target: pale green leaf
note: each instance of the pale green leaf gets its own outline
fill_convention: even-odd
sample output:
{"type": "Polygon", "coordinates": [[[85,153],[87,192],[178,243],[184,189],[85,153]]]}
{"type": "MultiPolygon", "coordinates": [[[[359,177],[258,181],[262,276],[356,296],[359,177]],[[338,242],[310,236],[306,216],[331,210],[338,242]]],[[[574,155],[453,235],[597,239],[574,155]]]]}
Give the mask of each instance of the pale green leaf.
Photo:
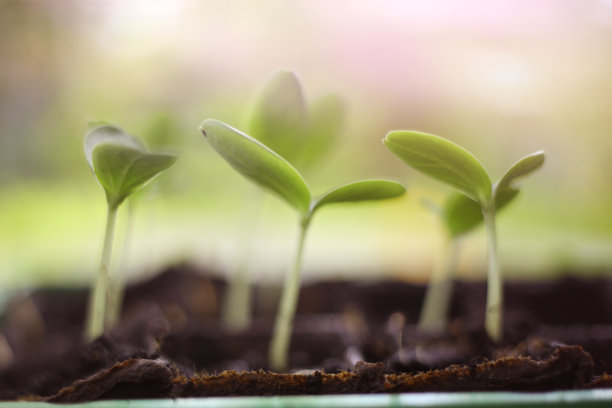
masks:
{"type": "Polygon", "coordinates": [[[526,175],[536,170],[542,166],[545,159],[544,151],[537,151],[521,159],[512,166],[497,183],[495,187],[496,191],[500,191],[508,188],[515,179],[526,175]]]}
{"type": "Polygon", "coordinates": [[[300,155],[305,142],[308,125],[308,109],[299,80],[293,71],[281,70],[270,79],[262,91],[251,116],[249,127],[249,135],[280,155],[290,162],[294,162],[300,155]]]}
{"type": "Polygon", "coordinates": [[[176,160],[176,156],[154,154],[150,154],[145,151],[122,145],[109,143],[103,143],[96,146],[92,153],[92,163],[95,174],[106,193],[109,204],[113,207],[118,206],[124,199],[144,185],[159,173],[172,165],[176,160]]]}
{"type": "Polygon", "coordinates": [[[518,188],[508,187],[504,189],[499,191],[498,191],[496,195],[495,200],[496,212],[506,207],[509,203],[513,201],[515,197],[519,194],[520,190],[518,188]]]}
{"type": "Polygon", "coordinates": [[[328,94],[314,101],[310,106],[310,122],[307,137],[301,155],[301,161],[306,165],[312,165],[318,162],[336,141],[340,132],[344,118],[344,105],[342,100],[337,94],[328,94]]]}
{"type": "Polygon", "coordinates": [[[429,176],[452,186],[479,203],[484,204],[490,201],[492,188],[490,179],[481,163],[469,152],[456,144],[440,137],[415,131],[392,131],[387,134],[383,142],[395,155],[411,166],[429,176]]]}
{"type": "Polygon", "coordinates": [[[447,230],[451,237],[457,237],[470,231],[483,222],[482,210],[480,204],[463,194],[458,192],[450,195],[443,207],[444,220],[447,230]]]}
{"type": "Polygon", "coordinates": [[[213,148],[237,171],[245,177],[276,194],[304,214],[308,213],[311,195],[307,186],[301,175],[283,158],[260,142],[220,121],[209,119],[204,121],[200,128],[203,134],[213,148]]]}
{"type": "MultiPolygon", "coordinates": [[[[481,207],[478,203],[461,193],[452,193],[443,206],[444,220],[449,234],[454,238],[467,233],[480,225],[484,221],[481,207]]],[[[507,188],[497,193],[495,201],[496,209],[501,210],[517,196],[520,190],[512,188],[507,188]]]]}
{"type": "Polygon", "coordinates": [[[87,133],[84,144],[84,150],[86,158],[90,167],[93,169],[92,158],[92,152],[99,144],[111,144],[123,146],[146,152],[146,147],[136,138],[124,132],[121,128],[114,126],[101,124],[92,126],[90,131],[87,133]]]}
{"type": "Polygon", "coordinates": [[[313,206],[311,213],[313,213],[319,208],[325,205],[333,203],[352,202],[387,199],[397,197],[405,193],[405,188],[400,184],[396,182],[385,180],[364,180],[355,182],[333,189],[321,197],[313,206]]]}
{"type": "Polygon", "coordinates": [[[164,149],[171,145],[173,141],[176,141],[181,132],[178,120],[171,112],[162,111],[151,115],[146,125],[143,134],[146,134],[147,145],[153,149],[164,149]]]}

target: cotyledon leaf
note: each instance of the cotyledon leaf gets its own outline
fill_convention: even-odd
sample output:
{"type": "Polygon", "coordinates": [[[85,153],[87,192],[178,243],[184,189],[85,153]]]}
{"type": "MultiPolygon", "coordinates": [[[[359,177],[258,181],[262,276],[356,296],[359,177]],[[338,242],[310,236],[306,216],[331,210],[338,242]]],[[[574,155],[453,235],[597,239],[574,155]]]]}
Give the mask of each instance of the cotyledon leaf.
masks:
{"type": "MultiPolygon", "coordinates": [[[[452,237],[456,237],[468,233],[479,225],[484,221],[481,207],[478,203],[461,193],[457,193],[451,194],[444,204],[442,211],[447,229],[452,237]]],[[[497,193],[495,200],[496,212],[502,209],[518,195],[519,190],[515,188],[507,188],[497,193]]]]}
{"type": "Polygon", "coordinates": [[[146,148],[140,140],[128,134],[118,127],[104,124],[105,125],[94,126],[87,134],[84,144],[84,152],[89,165],[93,170],[92,155],[93,151],[99,144],[111,144],[129,147],[146,152],[146,148]]]}
{"type": "Polygon", "coordinates": [[[302,176],[282,157],[260,142],[232,127],[220,121],[212,119],[207,119],[200,125],[200,130],[213,148],[237,171],[245,177],[276,194],[304,215],[308,213],[310,204],[311,194],[302,176]]]}
{"type": "Polygon", "coordinates": [[[425,133],[413,131],[391,131],[384,137],[383,142],[395,155],[414,168],[429,176],[454,187],[472,199],[482,204],[490,203],[492,187],[490,179],[481,163],[469,152],[455,143],[440,137],[425,133]]]}
{"type": "Polygon", "coordinates": [[[325,194],[313,204],[311,211],[313,213],[322,206],[333,203],[352,202],[372,200],[379,200],[397,197],[405,193],[405,188],[397,182],[385,180],[362,180],[341,186],[330,191],[325,194]]]}
{"type": "Polygon", "coordinates": [[[280,155],[288,161],[293,162],[301,155],[301,151],[305,142],[308,125],[308,109],[301,85],[295,73],[288,70],[280,70],[270,79],[262,91],[253,111],[248,129],[249,135],[280,155]]]}
{"type": "Polygon", "coordinates": [[[310,105],[309,114],[309,127],[300,158],[299,159],[306,165],[312,166],[318,162],[330,148],[337,139],[341,129],[344,118],[344,104],[341,98],[336,94],[328,94],[317,99],[310,105]]]}
{"type": "Polygon", "coordinates": [[[92,151],[92,163],[95,174],[106,193],[108,202],[112,207],[117,206],[126,198],[149,181],[159,173],[172,165],[176,160],[176,156],[156,154],[151,154],[144,151],[123,145],[102,143],[97,145],[92,151]]]}
{"type": "Polygon", "coordinates": [[[545,158],[544,151],[538,151],[524,157],[514,164],[495,185],[496,191],[500,191],[509,187],[513,180],[526,175],[536,170],[543,165],[545,158]]]}

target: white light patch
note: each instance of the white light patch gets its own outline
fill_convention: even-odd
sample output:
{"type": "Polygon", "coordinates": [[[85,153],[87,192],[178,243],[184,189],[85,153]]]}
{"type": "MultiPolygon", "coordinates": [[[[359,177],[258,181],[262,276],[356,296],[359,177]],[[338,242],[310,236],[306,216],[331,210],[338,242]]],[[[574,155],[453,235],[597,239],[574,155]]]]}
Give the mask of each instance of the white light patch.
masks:
{"type": "Polygon", "coordinates": [[[180,28],[180,23],[185,12],[186,0],[133,0],[129,1],[111,0],[110,1],[89,3],[99,7],[97,13],[101,19],[100,27],[97,33],[100,45],[110,53],[123,57],[133,58],[137,59],[155,54],[171,46],[175,39],[180,28]]]}
{"type": "Polygon", "coordinates": [[[533,67],[529,65],[527,61],[511,53],[489,50],[478,50],[462,58],[464,62],[461,68],[462,74],[458,75],[455,80],[461,83],[454,83],[461,95],[468,95],[471,103],[491,109],[507,112],[522,113],[532,112],[536,107],[533,96],[539,90],[535,81],[536,73],[533,67]]]}

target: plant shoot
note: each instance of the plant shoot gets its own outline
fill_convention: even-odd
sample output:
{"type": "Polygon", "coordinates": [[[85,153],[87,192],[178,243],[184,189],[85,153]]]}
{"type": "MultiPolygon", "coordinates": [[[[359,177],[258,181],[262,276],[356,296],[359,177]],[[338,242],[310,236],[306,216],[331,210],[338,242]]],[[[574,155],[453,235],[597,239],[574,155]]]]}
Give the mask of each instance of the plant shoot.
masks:
{"type": "Polygon", "coordinates": [[[495,216],[496,210],[512,199],[519,191],[512,186],[513,181],[532,172],[542,166],[544,159],[544,153],[540,151],[528,155],[517,162],[504,174],[500,180],[493,184],[483,166],[471,153],[451,141],[429,134],[413,131],[392,131],[387,134],[383,141],[390,151],[413,168],[437,180],[452,186],[466,197],[459,197],[450,209],[455,213],[466,213],[460,217],[452,216],[451,230],[459,232],[468,230],[480,222],[480,218],[474,215],[473,206],[468,200],[473,201],[479,208],[486,228],[488,248],[488,272],[487,303],[485,315],[485,330],[492,340],[499,342],[503,336],[503,303],[502,278],[497,258],[497,245],[495,216]]]}
{"type": "Polygon", "coordinates": [[[344,113],[344,106],[339,96],[335,94],[328,94],[316,99],[310,105],[304,94],[300,81],[294,71],[287,70],[279,70],[267,83],[263,89],[252,113],[248,131],[249,136],[259,141],[289,162],[300,168],[308,169],[318,162],[330,148],[336,140],[342,124],[344,113]]]}
{"type": "Polygon", "coordinates": [[[109,319],[113,314],[110,274],[110,264],[117,211],[121,203],[129,196],[143,186],[159,173],[172,165],[177,160],[175,156],[156,154],[151,154],[139,140],[127,134],[118,127],[103,125],[92,128],[86,136],[84,148],[86,158],[98,181],[105,191],[107,204],[107,219],[101,258],[96,282],[90,296],[84,335],[87,340],[92,340],[102,334],[110,323],[109,319]]]}
{"type": "MultiPolygon", "coordinates": [[[[440,257],[440,261],[435,265],[428,285],[419,319],[418,327],[421,332],[437,332],[442,330],[447,326],[448,315],[452,292],[453,276],[459,254],[461,238],[480,225],[484,221],[480,205],[461,193],[453,192],[441,206],[427,200],[423,200],[425,205],[442,221],[446,231],[443,250],[440,257]]],[[[496,211],[500,210],[516,197],[519,189],[509,188],[506,194],[498,194],[496,202],[496,211]]]]}
{"type": "MultiPolygon", "coordinates": [[[[293,71],[279,70],[266,84],[261,92],[252,112],[249,124],[248,134],[279,154],[288,161],[299,167],[310,169],[320,160],[333,144],[339,133],[343,117],[343,104],[336,94],[328,94],[308,104],[298,77],[293,71]]],[[[225,326],[231,330],[242,330],[250,325],[250,311],[251,295],[247,259],[243,258],[231,277],[224,301],[222,317],[225,326]]],[[[257,191],[248,203],[249,218],[243,235],[242,256],[246,258],[249,251],[249,237],[255,234],[254,208],[258,208],[263,200],[262,191],[257,191]]]]}
{"type": "Polygon", "coordinates": [[[283,158],[260,142],[220,121],[208,119],[199,128],[212,147],[238,172],[256,184],[278,196],[298,212],[300,229],[297,250],[292,270],[286,276],[269,351],[269,366],[275,370],[285,370],[288,366],[288,351],[299,290],[302,260],[305,238],[313,215],[323,206],[334,203],[385,199],[399,196],[405,193],[404,187],[394,181],[380,180],[364,180],[348,184],[332,190],[317,199],[313,199],[308,186],[298,171],[283,158]]]}

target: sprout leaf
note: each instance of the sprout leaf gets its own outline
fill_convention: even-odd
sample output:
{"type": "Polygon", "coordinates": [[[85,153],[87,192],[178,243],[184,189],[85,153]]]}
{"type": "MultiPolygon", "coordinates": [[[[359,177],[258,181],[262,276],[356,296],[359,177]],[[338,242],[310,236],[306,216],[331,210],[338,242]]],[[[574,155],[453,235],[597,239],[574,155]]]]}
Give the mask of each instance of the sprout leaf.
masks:
{"type": "Polygon", "coordinates": [[[483,166],[471,153],[454,143],[440,137],[415,131],[392,131],[387,134],[383,142],[393,153],[405,162],[416,169],[442,182],[452,185],[469,197],[482,204],[491,201],[491,182],[483,166]]]}
{"type": "Polygon", "coordinates": [[[147,152],[145,147],[140,140],[126,133],[121,129],[115,126],[109,125],[101,125],[105,122],[96,122],[92,124],[91,128],[86,137],[84,144],[84,149],[85,155],[90,167],[93,169],[92,155],[95,148],[101,144],[113,144],[128,147],[147,152]]]}
{"type": "Polygon", "coordinates": [[[483,220],[482,210],[479,204],[462,193],[452,193],[444,204],[444,220],[451,237],[457,237],[466,233],[477,227],[483,220]]]}
{"type": "Polygon", "coordinates": [[[151,180],[154,176],[171,166],[176,160],[176,156],[156,154],[150,154],[139,140],[128,135],[118,128],[113,126],[101,126],[92,130],[88,135],[85,142],[85,155],[98,180],[106,192],[107,200],[111,207],[116,207],[135,191],[151,180]]]}
{"type": "Polygon", "coordinates": [[[308,134],[301,158],[305,164],[313,164],[325,154],[333,144],[337,137],[340,131],[344,117],[344,105],[341,98],[336,94],[328,94],[314,101],[310,106],[310,118],[308,134]]]}
{"type": "Polygon", "coordinates": [[[330,191],[321,197],[313,206],[311,212],[313,213],[319,208],[326,204],[346,202],[353,202],[371,200],[378,200],[391,198],[399,196],[405,193],[405,188],[400,184],[392,181],[382,180],[363,180],[341,186],[330,191]]]}
{"type": "Polygon", "coordinates": [[[513,180],[528,174],[534,171],[543,165],[545,158],[543,151],[538,151],[526,156],[513,165],[496,184],[496,191],[499,192],[508,188],[513,180]]]}
{"type": "Polygon", "coordinates": [[[117,206],[127,197],[146,183],[159,173],[172,165],[177,160],[175,156],[152,154],[128,147],[111,144],[103,144],[96,147],[93,152],[92,160],[96,176],[106,192],[108,201],[111,206],[117,206]]]}
{"type": "Polygon", "coordinates": [[[222,122],[211,119],[203,121],[200,129],[212,147],[237,171],[245,177],[276,194],[303,214],[308,214],[311,196],[306,183],[300,174],[284,159],[258,141],[222,122]]]}
{"type": "Polygon", "coordinates": [[[495,202],[496,212],[502,209],[516,197],[520,191],[518,188],[509,187],[497,192],[495,198],[495,202]]]}
{"type": "MultiPolygon", "coordinates": [[[[457,237],[469,232],[478,226],[484,221],[482,211],[480,205],[468,197],[461,193],[453,193],[444,204],[443,214],[446,225],[451,237],[457,237]]],[[[519,190],[514,188],[506,188],[496,194],[495,202],[496,210],[502,209],[518,195],[519,190]]]]}
{"type": "Polygon", "coordinates": [[[308,109],[299,80],[293,71],[281,70],[272,77],[262,91],[252,114],[248,134],[291,162],[297,158],[304,142],[308,125],[308,109]]]}

